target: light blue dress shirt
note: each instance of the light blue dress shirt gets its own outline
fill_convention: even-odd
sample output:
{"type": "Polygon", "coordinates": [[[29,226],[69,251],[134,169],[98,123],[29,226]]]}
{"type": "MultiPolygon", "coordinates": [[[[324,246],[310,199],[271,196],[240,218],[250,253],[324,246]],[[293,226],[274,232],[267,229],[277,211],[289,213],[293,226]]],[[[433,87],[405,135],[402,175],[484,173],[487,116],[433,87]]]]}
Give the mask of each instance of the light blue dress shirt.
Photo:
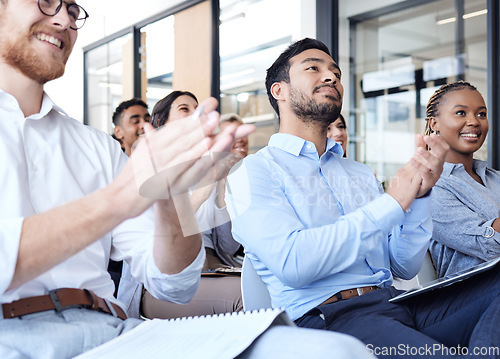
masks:
{"type": "Polygon", "coordinates": [[[329,139],[325,153],[320,157],[313,143],[289,134],[278,133],[272,136],[268,146],[237,164],[228,178],[226,201],[232,221],[234,238],[243,245],[256,270],[265,282],[271,295],[273,307],[284,307],[292,319],[296,319],[321,303],[338,291],[356,287],[375,285],[383,287],[391,285],[393,275],[408,280],[417,274],[428,246],[432,230],[428,197],[416,200],[405,213],[394,198],[385,194],[370,168],[365,165],[342,157],[342,149],[337,143],[329,139]]]}

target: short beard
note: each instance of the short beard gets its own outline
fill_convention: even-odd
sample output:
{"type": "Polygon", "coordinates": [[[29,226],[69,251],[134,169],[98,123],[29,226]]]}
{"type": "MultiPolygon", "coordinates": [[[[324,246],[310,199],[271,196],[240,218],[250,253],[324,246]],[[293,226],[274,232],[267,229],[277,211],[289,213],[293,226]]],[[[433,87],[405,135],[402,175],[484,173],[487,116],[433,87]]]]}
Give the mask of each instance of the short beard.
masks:
{"type": "MultiPolygon", "coordinates": [[[[65,71],[65,65],[71,52],[71,48],[66,50],[63,60],[49,57],[49,59],[41,58],[32,48],[29,43],[30,37],[34,37],[34,32],[32,31],[27,38],[20,34],[18,36],[4,37],[0,42],[0,52],[5,63],[20,71],[24,75],[42,85],[63,75],[65,71]]],[[[65,46],[68,46],[69,41],[65,41],[65,46]]]]}
{"type": "Polygon", "coordinates": [[[321,124],[322,131],[326,131],[329,125],[337,119],[341,112],[341,105],[337,106],[335,103],[325,102],[317,103],[311,98],[307,98],[305,94],[291,87],[290,90],[290,105],[292,110],[297,116],[300,119],[305,123],[317,123],[321,124]]]}

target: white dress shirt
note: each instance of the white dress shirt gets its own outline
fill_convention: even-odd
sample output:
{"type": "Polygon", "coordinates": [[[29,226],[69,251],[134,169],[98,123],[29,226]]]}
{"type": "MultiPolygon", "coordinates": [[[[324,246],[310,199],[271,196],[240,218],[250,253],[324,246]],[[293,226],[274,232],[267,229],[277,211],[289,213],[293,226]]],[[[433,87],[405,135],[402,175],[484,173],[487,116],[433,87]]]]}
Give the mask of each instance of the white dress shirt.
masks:
{"type": "Polygon", "coordinates": [[[12,280],[16,264],[22,225],[24,218],[46,211],[91,193],[109,184],[121,171],[127,159],[116,141],[103,132],[82,124],[67,115],[44,94],[40,113],[25,118],[15,98],[0,89],[0,256],[0,303],[6,303],[22,298],[46,294],[50,290],[62,287],[83,288],[89,289],[102,297],[113,300],[114,285],[107,271],[109,259],[126,261],[131,266],[133,276],[145,285],[149,292],[161,299],[185,303],[193,296],[196,290],[206,251],[201,250],[196,260],[179,274],[163,275],[154,264],[152,253],[154,223],[151,209],[139,217],[125,221],[109,233],[70,258],[43,274],[15,289],[6,291],[12,280]]]}
{"type": "MultiPolygon", "coordinates": [[[[205,232],[217,227],[230,221],[229,212],[228,214],[226,206],[219,208],[216,204],[217,191],[217,187],[218,183],[216,181],[215,185],[208,198],[204,201],[196,212],[196,218],[200,232],[205,232]]],[[[214,249],[214,245],[213,242],[209,236],[203,236],[203,241],[204,246],[210,248],[214,249]]]]}

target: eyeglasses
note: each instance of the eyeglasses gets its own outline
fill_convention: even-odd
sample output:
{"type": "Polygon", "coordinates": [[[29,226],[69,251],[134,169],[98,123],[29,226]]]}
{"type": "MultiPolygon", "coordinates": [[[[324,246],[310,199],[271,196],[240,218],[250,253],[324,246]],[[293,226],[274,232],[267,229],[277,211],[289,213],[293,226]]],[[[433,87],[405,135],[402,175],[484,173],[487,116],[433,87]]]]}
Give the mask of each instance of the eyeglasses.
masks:
{"type": "Polygon", "coordinates": [[[86,20],[89,16],[87,12],[79,5],[75,3],[68,3],[62,0],[38,0],[38,6],[40,10],[44,15],[49,16],[55,16],[61,9],[63,4],[66,6],[67,12],[71,22],[70,29],[77,30],[84,26],[86,20]]]}

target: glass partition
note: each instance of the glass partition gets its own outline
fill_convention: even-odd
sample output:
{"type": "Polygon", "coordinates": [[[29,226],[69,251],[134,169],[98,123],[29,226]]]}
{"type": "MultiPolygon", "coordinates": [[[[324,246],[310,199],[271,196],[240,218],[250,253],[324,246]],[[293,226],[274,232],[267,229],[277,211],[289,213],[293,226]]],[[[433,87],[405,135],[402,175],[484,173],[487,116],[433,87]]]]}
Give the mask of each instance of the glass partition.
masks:
{"type": "Polygon", "coordinates": [[[156,102],[167,95],[172,91],[172,86],[174,66],[174,48],[175,35],[174,32],[174,16],[169,16],[161,20],[148,25],[141,29],[141,37],[143,42],[141,53],[146,57],[146,63],[141,66],[142,71],[145,72],[146,82],[146,98],[151,111],[156,102]]]}
{"type": "Polygon", "coordinates": [[[267,69],[279,55],[291,42],[307,36],[315,37],[315,1],[305,0],[220,0],[220,70],[221,114],[236,113],[242,117],[245,122],[258,124],[257,132],[249,138],[250,152],[254,152],[267,144],[269,137],[278,130],[278,126],[276,116],[268,100],[264,83],[267,69]]]}
{"type": "Polygon", "coordinates": [[[87,52],[86,55],[87,81],[86,92],[88,117],[88,125],[92,126],[108,133],[112,133],[112,115],[115,109],[122,100],[125,93],[130,93],[133,85],[133,71],[127,70],[132,63],[133,39],[132,34],[127,34],[87,52]]]}
{"type": "MultiPolygon", "coordinates": [[[[345,94],[351,93],[350,120],[356,121],[350,124],[350,146],[347,153],[350,157],[355,153],[356,160],[367,163],[377,174],[380,179],[390,178],[414,154],[415,134],[423,132],[425,124],[425,110],[428,100],[436,88],[445,83],[465,79],[477,87],[485,99],[487,98],[487,69],[486,0],[457,1],[453,0],[440,0],[424,5],[400,10],[356,23],[351,39],[352,75],[348,85],[355,88],[345,94]]],[[[487,148],[485,144],[477,157],[482,159],[486,158],[487,148]]]]}

